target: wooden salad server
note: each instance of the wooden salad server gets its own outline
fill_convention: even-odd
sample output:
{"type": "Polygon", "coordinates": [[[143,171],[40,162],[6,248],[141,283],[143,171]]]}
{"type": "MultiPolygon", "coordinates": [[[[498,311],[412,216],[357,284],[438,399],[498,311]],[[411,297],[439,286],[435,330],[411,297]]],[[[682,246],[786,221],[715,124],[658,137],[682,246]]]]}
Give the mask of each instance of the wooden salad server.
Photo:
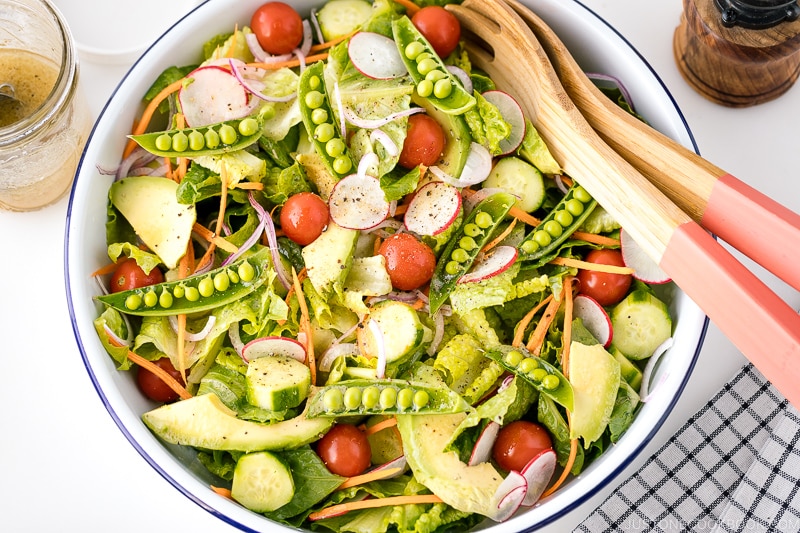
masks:
{"type": "Polygon", "coordinates": [[[625,111],[603,94],[584,72],[554,31],[530,9],[517,0],[505,0],[533,31],[555,69],[563,87],[589,123],[603,139],[698,223],[796,289],[800,291],[800,215],[794,212],[736,178],[625,111]]]}
{"type": "Polygon", "coordinates": [[[447,6],[458,18],[466,35],[473,64],[485,71],[504,90],[516,98],[566,173],[584,187],[623,227],[639,245],[708,316],[777,388],[796,406],[800,404],[800,315],[739,262],[717,241],[599,137],[566,93],[544,51],[527,25],[503,0],[466,0],[460,5],[447,6]]]}

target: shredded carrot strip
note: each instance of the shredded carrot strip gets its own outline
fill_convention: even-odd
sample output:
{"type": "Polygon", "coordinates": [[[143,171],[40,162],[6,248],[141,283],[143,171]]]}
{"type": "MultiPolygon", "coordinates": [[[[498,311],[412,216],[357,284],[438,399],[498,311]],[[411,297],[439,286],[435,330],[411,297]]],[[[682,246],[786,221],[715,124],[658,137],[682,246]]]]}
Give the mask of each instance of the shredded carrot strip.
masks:
{"type": "MultiPolygon", "coordinates": [[[[128,349],[128,358],[137,365],[149,371],[158,377],[184,400],[193,397],[179,382],[168,373],[157,365],[128,349]]],[[[107,336],[109,343],[118,347],[122,346],[113,337],[107,336]]]]}
{"type": "Polygon", "coordinates": [[[173,180],[174,180],[173,172],[172,163],[170,158],[164,158],[164,163],[166,167],[165,175],[168,179],[173,180]]]}
{"type": "Polygon", "coordinates": [[[588,262],[571,258],[557,257],[550,261],[550,264],[577,268],[587,270],[616,274],[633,274],[634,270],[628,267],[595,263],[588,262]]]}
{"type": "Polygon", "coordinates": [[[482,250],[484,253],[496,246],[504,239],[509,235],[515,226],[518,219],[513,218],[510,224],[496,237],[491,241],[484,246],[482,250]]]}
{"type": "Polygon", "coordinates": [[[213,259],[213,254],[218,242],[229,242],[224,239],[217,237],[222,227],[224,220],[224,214],[226,209],[228,192],[227,167],[223,164],[220,177],[221,181],[221,192],[219,212],[215,227],[214,238],[209,242],[211,243],[198,264],[198,269],[213,259]]]}
{"type": "Polygon", "coordinates": [[[401,471],[401,467],[397,467],[393,468],[388,468],[373,470],[364,474],[351,477],[341,484],[336,490],[339,490],[356,486],[377,480],[385,479],[395,475],[401,471]]]}
{"type": "Polygon", "coordinates": [[[329,41],[328,41],[311,46],[309,51],[313,54],[313,53],[328,49],[341,42],[353,36],[358,31],[354,31],[346,35],[338,37],[329,41]]]}
{"type": "MultiPolygon", "coordinates": [[[[181,376],[185,376],[186,372],[185,346],[186,318],[186,314],[179,314],[177,317],[178,328],[177,329],[177,348],[178,370],[181,376]]],[[[193,246],[189,242],[186,252],[179,262],[178,271],[178,279],[185,279],[193,269],[194,258],[193,255],[193,246]]]]}
{"type": "Polygon", "coordinates": [[[563,175],[560,176],[562,182],[565,186],[569,188],[570,187],[574,184],[574,180],[571,178],[567,176],[563,175]]]}
{"type": "Polygon", "coordinates": [[[510,215],[524,223],[529,225],[535,227],[541,224],[541,220],[531,215],[515,205],[508,211],[510,215]]]}
{"type": "Polygon", "coordinates": [[[294,268],[292,268],[292,274],[294,290],[298,301],[301,313],[300,326],[306,335],[306,363],[309,368],[311,376],[311,385],[316,385],[316,364],[313,343],[313,331],[311,325],[309,313],[304,294],[297,274],[294,268]]]}
{"type": "Polygon", "coordinates": [[[232,499],[231,490],[223,487],[217,487],[213,485],[210,485],[210,487],[213,491],[219,495],[229,499],[232,499]]]}
{"type": "Polygon", "coordinates": [[[239,189],[250,190],[263,190],[264,186],[263,183],[247,182],[238,182],[234,187],[239,189]]]}
{"type": "Polygon", "coordinates": [[[419,12],[420,7],[409,0],[395,0],[395,2],[406,8],[407,14],[409,16],[413,16],[418,10],[419,12]]]}
{"type": "Polygon", "coordinates": [[[402,215],[406,213],[408,206],[408,204],[398,204],[395,210],[395,215],[402,215]]]}
{"type": "Polygon", "coordinates": [[[538,311],[553,299],[553,295],[551,294],[546,298],[545,298],[525,315],[519,322],[511,345],[517,347],[521,345],[524,337],[524,333],[528,325],[538,311]]]}
{"type": "Polygon", "coordinates": [[[364,433],[368,436],[376,433],[386,428],[393,427],[397,425],[397,421],[396,417],[390,417],[364,429],[364,433]]]}
{"type": "Polygon", "coordinates": [[[535,355],[539,355],[547,332],[555,317],[557,311],[561,303],[561,299],[553,298],[548,304],[542,317],[530,337],[526,347],[529,351],[535,355]]]}
{"type": "Polygon", "coordinates": [[[412,308],[416,310],[420,310],[421,309],[425,306],[425,302],[421,299],[417,299],[412,305],[412,308]]]}
{"type": "Polygon", "coordinates": [[[218,247],[230,253],[234,253],[238,251],[238,247],[232,243],[218,236],[205,227],[198,223],[195,223],[193,227],[193,231],[210,243],[214,244],[218,247]]]}
{"type": "Polygon", "coordinates": [[[573,276],[565,276],[564,280],[565,302],[565,307],[563,333],[563,349],[561,359],[561,363],[564,376],[569,379],[569,360],[572,330],[571,329],[573,313],[573,276]]]}
{"type": "Polygon", "coordinates": [[[571,238],[609,247],[619,247],[620,243],[619,239],[587,232],[576,231],[572,233],[571,238]]]}
{"type": "MultiPolygon", "coordinates": [[[[132,132],[133,135],[139,135],[144,133],[151,120],[153,115],[161,102],[171,94],[179,90],[182,86],[184,80],[180,79],[172,83],[163,89],[149,102],[132,132]]],[[[123,154],[123,158],[127,157],[134,149],[136,145],[135,141],[129,139],[123,154]]]]}
{"type": "Polygon", "coordinates": [[[428,495],[419,495],[397,496],[382,498],[376,498],[334,505],[310,514],[307,519],[314,521],[323,519],[343,514],[349,511],[388,506],[418,504],[428,504],[441,503],[442,501],[438,496],[432,494],[428,495]]]}
{"type": "Polygon", "coordinates": [[[95,277],[104,275],[112,273],[118,264],[113,262],[99,268],[95,271],[90,274],[91,277],[95,277]]]}
{"type": "Polygon", "coordinates": [[[376,238],[373,244],[373,255],[376,256],[379,254],[379,250],[382,243],[382,239],[380,237],[376,237],[376,238]]]}
{"type": "MultiPolygon", "coordinates": [[[[283,68],[289,68],[299,66],[301,63],[299,59],[292,59],[292,60],[270,63],[256,62],[246,65],[267,70],[277,70],[283,68]]],[[[306,63],[310,63],[323,60],[328,57],[328,52],[310,55],[305,58],[306,63]]]]}
{"type": "Polygon", "coordinates": [[[570,443],[570,451],[567,462],[558,480],[542,494],[541,498],[546,497],[555,492],[566,479],[570,472],[577,454],[578,439],[572,439],[570,443]]]}

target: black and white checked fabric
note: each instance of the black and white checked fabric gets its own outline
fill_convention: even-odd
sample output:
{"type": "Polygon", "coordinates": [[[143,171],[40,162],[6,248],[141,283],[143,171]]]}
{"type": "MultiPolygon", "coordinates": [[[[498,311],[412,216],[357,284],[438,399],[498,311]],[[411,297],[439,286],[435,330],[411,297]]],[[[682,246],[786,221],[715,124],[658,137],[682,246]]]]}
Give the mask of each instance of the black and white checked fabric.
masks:
{"type": "Polygon", "coordinates": [[[752,365],[748,364],[632,476],[628,479],[576,529],[574,533],[639,532],[685,532],[708,533],[758,532],[781,533],[800,532],[800,414],[764,378],[752,365]]]}

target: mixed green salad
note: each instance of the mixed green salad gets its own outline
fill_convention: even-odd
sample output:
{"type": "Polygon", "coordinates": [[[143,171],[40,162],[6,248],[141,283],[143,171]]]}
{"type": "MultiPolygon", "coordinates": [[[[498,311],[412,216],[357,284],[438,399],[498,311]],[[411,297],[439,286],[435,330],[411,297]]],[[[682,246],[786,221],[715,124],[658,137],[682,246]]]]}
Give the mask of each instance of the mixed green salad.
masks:
{"type": "Polygon", "coordinates": [[[107,231],[109,266],[95,273],[105,289],[94,327],[120,371],[132,371],[142,393],[156,403],[142,420],[161,440],[194,448],[198,459],[217,479],[213,490],[274,521],[308,529],[359,532],[404,531],[465,531],[484,520],[505,521],[521,507],[536,505],[620,440],[648,394],[651,366],[671,341],[672,323],[668,308],[650,285],[669,283],[586,190],[564,173],[513,97],[471,65],[457,18],[441,4],[388,0],[331,0],[306,15],[281,2],[266,2],[223,35],[210,36],[195,64],[168,67],[153,83],[109,191],[107,231]]]}

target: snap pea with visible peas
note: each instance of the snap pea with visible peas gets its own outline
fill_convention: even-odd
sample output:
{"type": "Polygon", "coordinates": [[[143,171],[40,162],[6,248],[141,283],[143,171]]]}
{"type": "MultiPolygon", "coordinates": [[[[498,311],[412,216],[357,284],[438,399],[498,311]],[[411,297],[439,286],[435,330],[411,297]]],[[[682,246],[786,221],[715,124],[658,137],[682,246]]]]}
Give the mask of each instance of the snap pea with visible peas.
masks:
{"type": "Polygon", "coordinates": [[[572,386],[566,378],[556,367],[545,360],[530,353],[523,347],[515,347],[502,345],[485,352],[485,356],[495,361],[506,370],[525,380],[532,385],[541,393],[546,395],[569,410],[573,411],[574,397],[572,386]]]}
{"type": "Polygon", "coordinates": [[[196,313],[212,309],[239,299],[254,291],[267,280],[271,271],[270,264],[270,252],[268,248],[263,248],[257,252],[242,258],[226,266],[201,274],[182,279],[105,295],[97,296],[97,300],[126,314],[142,316],[160,316],[196,313]]]}
{"type": "Polygon", "coordinates": [[[484,245],[489,242],[490,238],[516,201],[513,195],[503,192],[498,192],[489,196],[477,204],[450,240],[439,258],[430,283],[429,299],[431,314],[435,313],[448,297],[461,277],[468,272],[484,245]]]}
{"type": "Polygon", "coordinates": [[[383,379],[357,379],[344,381],[318,388],[311,396],[307,410],[307,417],[339,417],[357,415],[388,414],[446,414],[464,412],[469,406],[460,395],[446,387],[438,387],[403,380],[383,379]]]}
{"type": "Polygon", "coordinates": [[[165,157],[194,157],[231,152],[243,149],[257,142],[261,136],[261,125],[255,117],[247,117],[195,128],[175,129],[128,136],[143,148],[154,155],[165,157]]]}

